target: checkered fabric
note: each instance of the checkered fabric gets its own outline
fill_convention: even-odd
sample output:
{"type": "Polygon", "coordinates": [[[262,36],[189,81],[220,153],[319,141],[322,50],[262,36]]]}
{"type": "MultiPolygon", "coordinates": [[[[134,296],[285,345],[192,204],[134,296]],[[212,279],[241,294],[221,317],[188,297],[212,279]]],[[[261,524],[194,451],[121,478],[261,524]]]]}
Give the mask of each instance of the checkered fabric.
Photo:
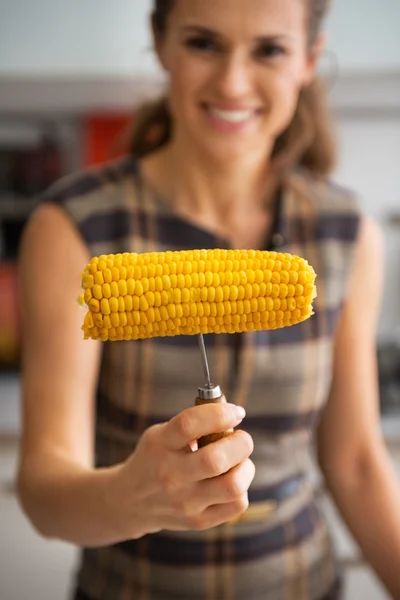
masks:
{"type": "MultiPolygon", "coordinates": [[[[163,532],[104,548],[83,550],[77,578],[77,598],[88,600],[332,600],[338,597],[336,564],[328,529],[317,503],[310,478],[313,433],[329,393],[332,374],[333,337],[346,293],[360,218],[356,201],[351,193],[324,180],[317,180],[302,172],[295,171],[286,178],[280,193],[273,238],[277,250],[301,255],[311,263],[317,272],[318,297],[315,302],[315,314],[310,320],[292,327],[270,332],[207,336],[206,343],[213,380],[221,385],[229,401],[245,406],[248,414],[242,426],[253,435],[255,450],[252,458],[256,465],[256,475],[250,490],[250,502],[267,499],[273,490],[292,479],[303,478],[295,493],[279,502],[273,514],[264,521],[227,524],[205,532],[163,532]]],[[[127,342],[104,343],[97,398],[96,441],[96,465],[105,467],[123,460],[133,451],[140,435],[150,425],[165,421],[193,404],[198,386],[204,383],[196,337],[182,336],[127,342]]],[[[146,182],[135,159],[128,157],[92,170],[64,178],[48,191],[44,201],[55,202],[68,213],[93,255],[123,252],[163,251],[177,249],[229,247],[229,242],[179,216],[146,182]]]]}

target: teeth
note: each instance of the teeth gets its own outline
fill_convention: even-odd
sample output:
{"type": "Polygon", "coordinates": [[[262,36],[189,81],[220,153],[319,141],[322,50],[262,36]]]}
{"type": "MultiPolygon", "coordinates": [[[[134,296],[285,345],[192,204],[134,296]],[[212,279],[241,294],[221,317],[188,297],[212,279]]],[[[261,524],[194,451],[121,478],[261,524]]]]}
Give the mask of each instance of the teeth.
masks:
{"type": "Polygon", "coordinates": [[[249,119],[252,115],[254,111],[225,111],[221,110],[211,107],[208,108],[210,114],[218,118],[227,122],[236,124],[244,122],[249,119]]]}

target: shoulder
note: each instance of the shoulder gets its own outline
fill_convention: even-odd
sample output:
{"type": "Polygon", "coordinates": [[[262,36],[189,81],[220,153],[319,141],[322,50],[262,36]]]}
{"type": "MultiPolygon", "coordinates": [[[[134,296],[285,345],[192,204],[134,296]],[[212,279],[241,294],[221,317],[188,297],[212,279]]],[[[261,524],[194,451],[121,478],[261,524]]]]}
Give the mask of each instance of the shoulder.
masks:
{"type": "Polygon", "coordinates": [[[125,157],[115,161],[102,164],[102,165],[78,171],[63,177],[50,186],[43,195],[43,202],[49,201],[61,204],[65,204],[76,201],[89,200],[94,197],[98,200],[99,194],[111,189],[116,188],[129,178],[135,175],[137,171],[137,165],[135,160],[131,157],[125,157]]]}
{"type": "Polygon", "coordinates": [[[96,167],[83,170],[62,178],[52,185],[44,194],[39,208],[54,207],[65,215],[89,248],[92,254],[106,249],[105,244],[109,244],[110,252],[114,249],[114,241],[123,239],[131,234],[129,217],[133,195],[129,191],[129,185],[131,181],[135,187],[137,171],[136,161],[131,156],[96,167]]]}
{"type": "Polygon", "coordinates": [[[360,214],[360,209],[358,195],[354,190],[341,185],[333,179],[326,177],[318,177],[305,170],[298,169],[292,171],[288,176],[286,180],[288,188],[299,195],[305,196],[313,205],[317,212],[336,214],[341,213],[347,213],[360,214]]]}
{"type": "Polygon", "coordinates": [[[286,180],[286,188],[291,198],[291,212],[297,219],[302,218],[314,224],[313,230],[318,240],[335,240],[345,242],[353,242],[357,240],[361,223],[363,219],[363,213],[359,201],[358,194],[353,190],[343,186],[328,178],[317,177],[304,170],[297,170],[290,173],[286,180]]]}
{"type": "Polygon", "coordinates": [[[378,223],[368,216],[364,216],[360,224],[358,240],[354,263],[353,275],[354,287],[360,290],[367,290],[371,285],[371,289],[381,288],[383,284],[383,270],[385,247],[383,232],[378,223]]]}

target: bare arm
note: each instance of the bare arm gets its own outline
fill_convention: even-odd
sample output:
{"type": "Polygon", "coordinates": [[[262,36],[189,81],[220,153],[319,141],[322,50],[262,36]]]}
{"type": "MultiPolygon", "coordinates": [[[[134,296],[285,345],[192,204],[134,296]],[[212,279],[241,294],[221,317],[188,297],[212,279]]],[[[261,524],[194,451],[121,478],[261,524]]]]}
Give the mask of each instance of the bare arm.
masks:
{"type": "Polygon", "coordinates": [[[337,333],[334,361],[334,377],[330,398],[318,430],[318,447],[319,461],[328,486],[347,524],[367,559],[391,594],[393,598],[400,598],[400,487],[380,432],[375,338],[382,288],[382,242],[379,230],[371,220],[365,219],[361,231],[348,298],[337,333]]]}
{"type": "Polygon", "coordinates": [[[163,529],[205,529],[237,517],[248,505],[247,490],[254,476],[254,465],[248,458],[254,448],[248,433],[238,431],[230,436],[196,452],[189,452],[189,443],[206,434],[227,430],[239,424],[243,417],[231,404],[211,405],[189,408],[170,421],[148,429],[141,438],[135,451],[123,464],[103,469],[93,468],[94,398],[99,366],[100,344],[83,340],[80,328],[83,315],[76,302],[80,289],[80,274],[88,260],[87,251],[66,217],[57,207],[48,206],[40,209],[30,224],[24,238],[21,259],[21,291],[24,337],[23,360],[23,434],[18,482],[19,496],[24,509],[34,525],[44,536],[59,538],[83,546],[108,545],[163,529]]]}
{"type": "Polygon", "coordinates": [[[93,342],[85,342],[80,329],[83,315],[76,302],[80,289],[80,274],[88,259],[87,250],[65,215],[55,206],[45,206],[39,210],[30,223],[24,236],[20,259],[21,285],[20,293],[24,336],[23,353],[23,431],[18,484],[21,503],[38,530],[45,535],[58,537],[75,542],[101,541],[102,534],[106,536],[109,511],[108,485],[112,472],[97,472],[91,469],[93,462],[93,423],[94,399],[100,352],[100,345],[93,342]],[[99,532],[98,523],[103,520],[103,532],[99,532]]]}

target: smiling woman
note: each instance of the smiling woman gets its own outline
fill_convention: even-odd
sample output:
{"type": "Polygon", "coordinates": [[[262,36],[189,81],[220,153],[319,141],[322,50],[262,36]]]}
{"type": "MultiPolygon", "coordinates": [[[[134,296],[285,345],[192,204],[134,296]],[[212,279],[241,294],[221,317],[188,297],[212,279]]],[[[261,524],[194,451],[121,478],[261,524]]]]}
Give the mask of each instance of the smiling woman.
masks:
{"type": "MultiPolygon", "coordinates": [[[[76,600],[277,600],[337,600],[340,578],[328,529],[319,509],[311,475],[312,439],[316,440],[320,466],[336,502],[362,550],[395,599],[399,598],[400,494],[379,435],[377,401],[375,335],[381,288],[382,249],[378,230],[359,210],[353,193],[329,182],[334,155],[329,119],[314,75],[324,39],[321,30],[326,0],[156,0],[152,19],[156,53],[169,78],[165,98],[142,110],[134,124],[130,156],[60,181],[48,191],[25,234],[21,260],[21,290],[24,338],[24,431],[19,474],[19,493],[26,512],[39,532],[84,546],[76,587],[76,600]],[[191,406],[202,367],[195,338],[185,335],[115,342],[82,341],[82,315],[75,302],[80,293],[80,275],[93,257],[85,294],[96,294],[87,322],[95,338],[107,319],[112,338],[131,337],[132,325],[148,325],[148,316],[136,314],[129,290],[138,290],[137,305],[147,308],[160,282],[159,303],[167,305],[169,296],[161,286],[165,266],[179,279],[188,300],[195,280],[213,282],[207,302],[214,308],[216,332],[223,314],[229,332],[241,311],[250,323],[251,302],[240,304],[235,293],[218,310],[215,303],[228,291],[228,271],[210,261],[186,261],[184,266],[152,265],[123,263],[148,252],[164,257],[174,250],[214,250],[222,263],[227,249],[245,249],[250,260],[258,261],[256,250],[270,250],[273,267],[263,276],[275,280],[275,298],[269,298],[268,317],[278,322],[306,290],[294,262],[278,261],[279,254],[300,256],[315,268],[317,291],[312,318],[287,328],[265,331],[249,326],[244,332],[206,336],[212,375],[218,378],[228,402],[191,406]],[[243,422],[242,428],[202,448],[195,441],[209,435],[232,430],[243,422]]],[[[179,319],[168,327],[194,325],[201,307],[184,299],[185,309],[158,310],[163,319],[179,319]]],[[[247,294],[260,293],[262,271],[252,263],[247,294]]]]}
{"type": "MultiPolygon", "coordinates": [[[[319,32],[330,0],[283,1],[277,10],[273,2],[268,12],[264,0],[251,7],[245,3],[234,3],[228,12],[224,3],[216,2],[206,15],[202,2],[178,5],[172,0],[156,2],[152,20],[159,57],[171,78],[171,95],[153,104],[147,104],[137,113],[131,143],[132,154],[140,156],[152,151],[169,140],[172,131],[170,119],[179,115],[183,119],[190,106],[192,119],[195,105],[204,111],[204,123],[198,122],[197,138],[208,144],[205,153],[218,152],[218,143],[224,143],[218,132],[249,132],[257,130],[261,142],[257,149],[262,154],[272,143],[275,166],[286,169],[295,164],[302,164],[316,173],[324,175],[331,171],[335,163],[336,152],[330,116],[326,106],[323,86],[314,77],[315,66],[323,46],[324,36],[319,32]],[[257,86],[257,97],[251,97],[245,86],[257,86]],[[238,96],[242,104],[245,97],[250,106],[238,104],[238,96]],[[299,19],[307,26],[299,30],[299,19]],[[211,130],[204,136],[204,126],[211,130]],[[261,118],[265,127],[260,127],[261,118]],[[177,18],[179,25],[174,27],[177,18]]],[[[242,136],[237,144],[230,138],[228,160],[237,152],[241,158],[246,151],[242,136]]],[[[250,142],[250,150],[254,148],[254,142],[250,142]]]]}

